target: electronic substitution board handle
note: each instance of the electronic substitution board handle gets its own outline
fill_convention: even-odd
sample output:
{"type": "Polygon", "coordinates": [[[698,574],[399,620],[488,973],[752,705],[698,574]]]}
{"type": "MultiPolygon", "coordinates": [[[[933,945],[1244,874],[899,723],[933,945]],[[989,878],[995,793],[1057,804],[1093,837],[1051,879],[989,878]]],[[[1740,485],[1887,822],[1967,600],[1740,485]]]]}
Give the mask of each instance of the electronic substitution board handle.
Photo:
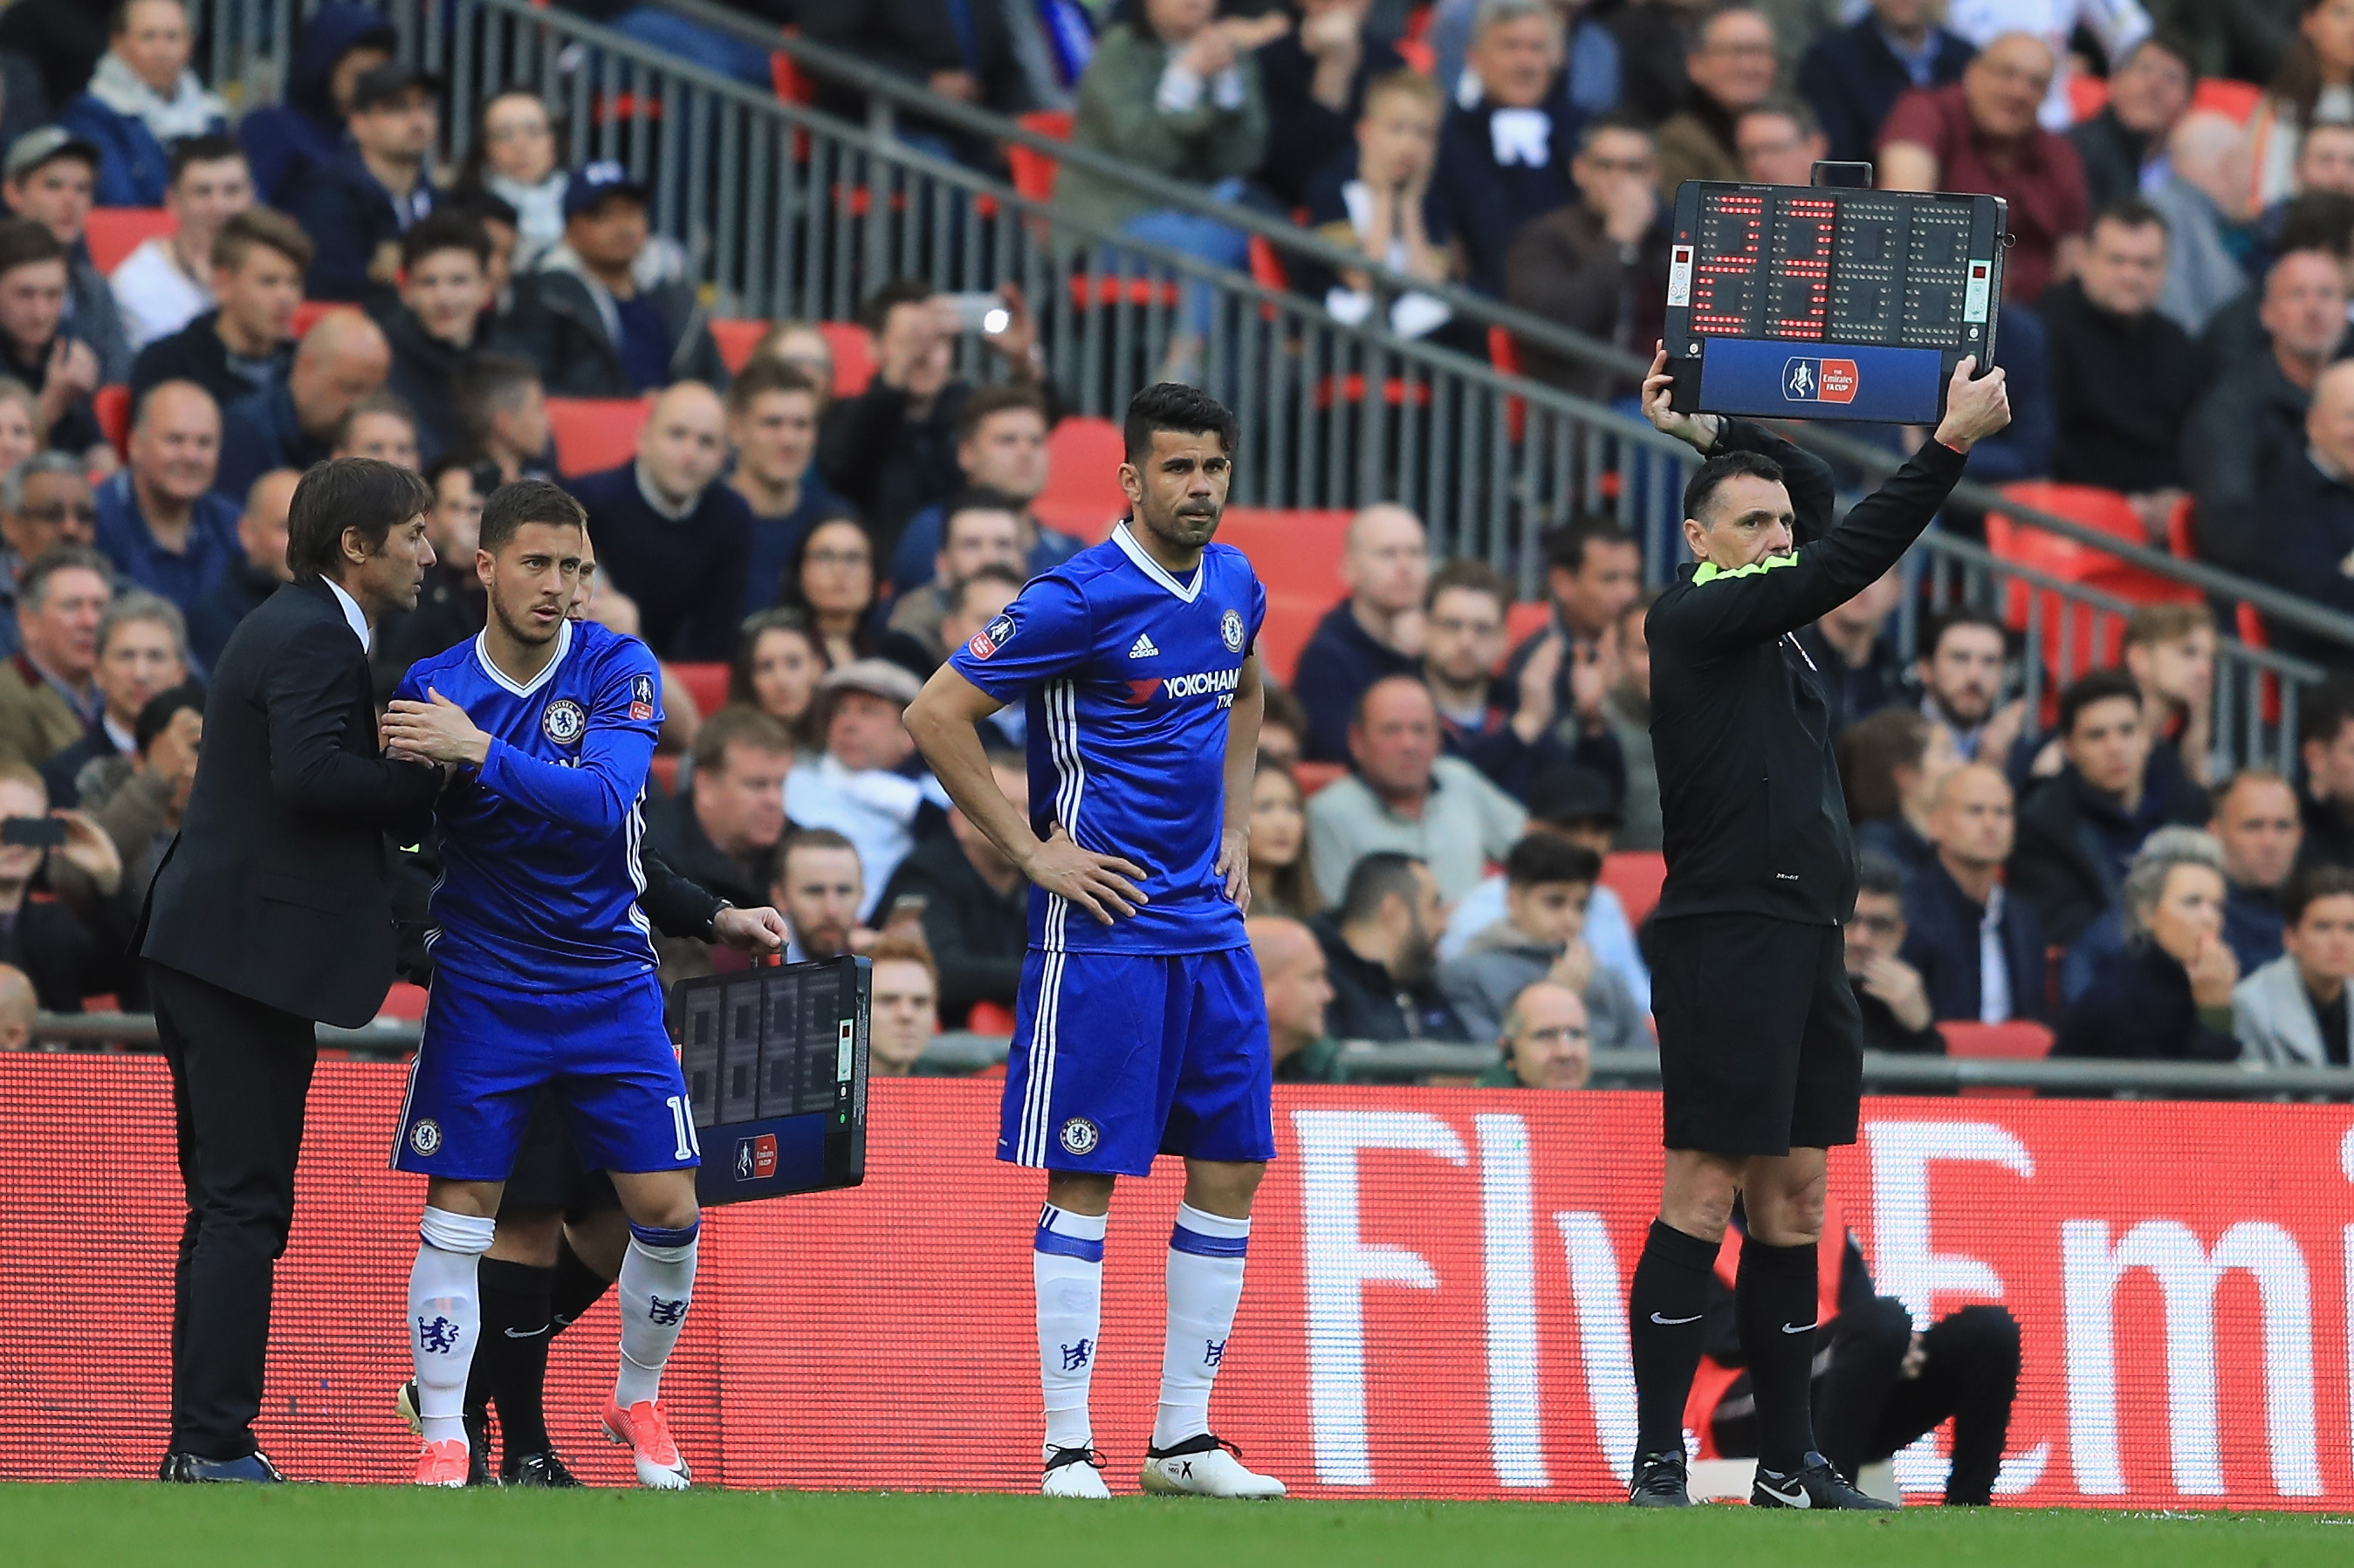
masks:
{"type": "Polygon", "coordinates": [[[1871,189],[1875,182],[1875,167],[1871,162],[1822,160],[1815,162],[1811,167],[1810,181],[1811,186],[1871,189]],[[1829,177],[1841,172],[1855,172],[1859,176],[1848,180],[1829,177]]]}

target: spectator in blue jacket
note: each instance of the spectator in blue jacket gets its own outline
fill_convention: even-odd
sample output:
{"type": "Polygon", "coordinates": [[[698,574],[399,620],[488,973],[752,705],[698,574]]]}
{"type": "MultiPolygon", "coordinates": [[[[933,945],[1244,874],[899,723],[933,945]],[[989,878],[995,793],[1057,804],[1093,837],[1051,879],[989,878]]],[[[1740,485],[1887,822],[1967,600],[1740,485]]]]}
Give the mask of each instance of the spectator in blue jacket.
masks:
{"type": "Polygon", "coordinates": [[[1404,506],[1381,503],[1360,511],[1350,524],[1341,568],[1349,595],[1322,618],[1300,655],[1291,687],[1309,710],[1308,758],[1320,761],[1348,760],[1350,726],[1361,694],[1379,679],[1393,675],[1421,676],[1423,600],[1431,573],[1427,536],[1421,520],[1404,506]]]}
{"type": "Polygon", "coordinates": [[[2009,895],[2000,876],[2015,839],[2014,795],[1999,767],[1974,762],[1949,772],[1935,787],[1929,832],[1935,852],[1909,879],[1903,899],[1907,934],[1901,956],[1921,974],[1935,1016],[1941,1021],[1994,1022],[2049,1017],[2043,938],[2032,906],[2009,895]]]}
{"type": "Polygon", "coordinates": [[[101,58],[85,91],[67,106],[58,119],[66,130],[92,143],[101,153],[94,200],[101,207],[161,207],[171,181],[170,149],[175,143],[193,137],[217,135],[227,131],[226,104],[204,87],[189,67],[194,40],[183,0],[120,0],[112,14],[108,52],[101,58]]]}
{"type": "Polygon", "coordinates": [[[97,489],[97,544],[125,580],[158,594],[189,615],[244,553],[237,534],[241,507],[213,490],[220,452],[221,414],[209,394],[194,383],[170,380],[150,390],[138,408],[131,434],[128,463],[97,489]]]}
{"type": "Polygon", "coordinates": [[[332,0],[309,16],[287,69],[283,103],[250,111],[239,120],[239,137],[247,153],[258,192],[263,204],[286,208],[297,195],[300,180],[307,171],[341,161],[346,150],[346,119],[355,84],[362,75],[391,60],[398,40],[389,18],[373,5],[332,0]]]}
{"type": "Polygon", "coordinates": [[[383,65],[366,72],[354,85],[347,122],[351,151],[302,182],[293,212],[316,247],[306,291],[314,299],[382,302],[391,300],[400,270],[399,239],[411,225],[432,211],[438,198],[427,164],[439,130],[438,81],[402,65],[383,65]]]}
{"type": "Polygon", "coordinates": [[[1873,0],[1869,14],[1850,26],[1820,34],[1806,55],[1796,76],[1797,90],[1812,104],[1829,139],[1830,160],[1872,161],[1882,124],[1896,99],[1909,89],[1944,86],[1957,81],[1976,50],[1967,41],[1936,24],[1942,8],[1930,0],[1873,0]]]}

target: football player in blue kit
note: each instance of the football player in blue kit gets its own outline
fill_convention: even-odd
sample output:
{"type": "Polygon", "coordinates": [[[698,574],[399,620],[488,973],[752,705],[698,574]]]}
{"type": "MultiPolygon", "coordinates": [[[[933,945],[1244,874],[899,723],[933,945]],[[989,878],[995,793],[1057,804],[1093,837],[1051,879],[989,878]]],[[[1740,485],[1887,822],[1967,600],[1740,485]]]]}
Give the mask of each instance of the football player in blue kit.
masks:
{"type": "Polygon", "coordinates": [[[1255,644],[1267,595],[1240,550],[1216,543],[1239,429],[1232,413],[1194,387],[1165,383],[1140,390],[1128,408],[1120,482],[1130,507],[1109,538],[1039,577],[937,673],[905,716],[907,728],[955,803],[1033,883],[1029,934],[997,1158],[1047,1171],[1033,1258],[1045,1421],[1043,1490],[1047,1496],[1107,1498],[1087,1404],[1099,1333],[1104,1234],[1116,1177],[1147,1175],[1157,1153],[1183,1156],[1187,1183],[1167,1253],[1167,1325],[1159,1407],[1141,1479],[1146,1491],[1257,1498],[1282,1496],[1282,1482],[1250,1471],[1209,1426],[1207,1405],[1240,1298],[1253,1193],[1272,1154],[1271,1064],[1264,1000],[1245,933],[1250,784],[1264,697],[1255,644]],[[1015,699],[1026,703],[1031,815],[1017,810],[994,784],[977,726],[1015,699]]]}
{"type": "Polygon", "coordinates": [[[488,594],[488,622],[480,636],[410,668],[383,721],[392,754],[449,765],[456,771],[437,805],[445,867],[431,901],[435,985],[400,1123],[395,1166],[430,1178],[407,1311],[424,1440],[416,1472],[419,1485],[462,1486],[470,1457],[461,1410],[481,1319],[477,1273],[537,1090],[553,1086],[587,1166],[609,1172],[631,1233],[618,1282],[621,1323],[620,1371],[602,1415],[609,1436],[631,1446],[642,1485],[683,1489],[690,1477],[659,1405],[660,1377],[692,1300],[699,1218],[694,1181],[699,1157],[683,1077],[668,1039],[647,919],[639,907],[643,793],[661,719],[659,666],[642,642],[566,615],[580,584],[587,520],[578,503],[552,483],[524,480],[495,492],[484,507],[476,565],[488,594]]]}

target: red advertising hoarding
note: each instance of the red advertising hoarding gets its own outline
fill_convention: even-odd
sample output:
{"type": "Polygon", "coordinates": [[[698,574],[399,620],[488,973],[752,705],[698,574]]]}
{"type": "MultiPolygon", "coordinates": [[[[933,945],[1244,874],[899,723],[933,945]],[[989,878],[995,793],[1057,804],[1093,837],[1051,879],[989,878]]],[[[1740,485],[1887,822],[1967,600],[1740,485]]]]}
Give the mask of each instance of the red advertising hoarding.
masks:
{"type": "MultiPolygon", "coordinates": [[[[2021,1320],[2026,1362],[1998,1501],[2179,1507],[2354,1509],[2348,1270],[2354,1266],[2354,1107],[1875,1098],[1865,1102],[1862,1143],[1834,1155],[1832,1185],[1885,1293],[1926,1313],[1999,1300],[2021,1320]]],[[[1589,1499],[1614,1497],[1634,1434],[1624,1294],[1657,1193],[1656,1099],[1642,1094],[1279,1087],[1275,1106],[1279,1158],[1260,1192],[1243,1309],[1213,1406],[1221,1432],[1299,1494],[1589,1499]]],[[[867,1184],[856,1191],[751,1203],[709,1215],[697,1298],[664,1397],[699,1479],[736,1486],[1028,1489],[1039,1423],[1028,1259],[1040,1179],[992,1160],[998,1084],[921,1079],[873,1086],[867,1184]]],[[[15,1197],[0,1266],[0,1474],[19,1478],[150,1474],[164,1445],[171,1258],[180,1214],[164,1070],[153,1057],[0,1055],[0,1162],[15,1197]]],[[[392,1065],[324,1063],[313,1090],[295,1236],[280,1273],[263,1445],[290,1473],[311,1478],[401,1481],[414,1448],[389,1405],[407,1367],[401,1316],[422,1183],[384,1168],[402,1083],[392,1065]]],[[[1126,1183],[1110,1225],[1096,1434],[1125,1490],[1148,1437],[1161,1354],[1161,1276],[1180,1179],[1171,1164],[1150,1181],[1126,1183]]],[[[549,1405],[558,1444],[587,1479],[621,1485],[623,1458],[591,1436],[615,1351],[610,1307],[599,1307],[557,1344],[549,1405]]],[[[1942,1463],[1932,1443],[1899,1458],[1900,1480],[1933,1499],[1942,1463]]]]}

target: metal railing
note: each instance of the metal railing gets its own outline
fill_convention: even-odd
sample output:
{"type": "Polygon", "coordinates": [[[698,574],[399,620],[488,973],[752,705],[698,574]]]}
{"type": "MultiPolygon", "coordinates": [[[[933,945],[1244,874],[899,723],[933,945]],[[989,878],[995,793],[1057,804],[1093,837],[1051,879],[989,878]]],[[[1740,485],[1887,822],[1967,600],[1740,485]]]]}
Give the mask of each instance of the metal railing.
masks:
{"type": "MultiPolygon", "coordinates": [[[[1644,367],[1635,356],[1469,291],[1390,273],[1299,227],[968,106],[934,99],[918,85],[698,0],[666,0],[671,9],[863,93],[868,111],[859,124],[690,65],[578,16],[516,0],[391,0],[405,52],[450,83],[449,146],[471,141],[475,103],[492,83],[538,91],[567,120],[573,159],[617,158],[651,186],[655,228],[681,240],[719,313],[841,320],[881,281],[914,273],[949,290],[1021,285],[1038,313],[1050,373],[1072,412],[1117,418],[1132,390],[1161,373],[1198,297],[1207,316],[1192,376],[1235,408],[1245,430],[1233,501],[1242,506],[1351,508],[1375,500],[1399,500],[1425,517],[1440,555],[1485,557],[1532,598],[1543,580],[1542,530],[1572,510],[1610,514],[1639,537],[1655,586],[1681,556],[1680,493],[1695,455],[1630,415],[1384,328],[1390,302],[1410,291],[1435,297],[1480,334],[1491,327],[1629,387],[1644,367]],[[1039,154],[1120,181],[1153,205],[1211,217],[1250,235],[1292,275],[1352,267],[1372,278],[1373,307],[1363,324],[1348,325],[1299,294],[1112,231],[938,154],[939,132],[1039,154]]],[[[1965,538],[1933,529],[1912,559],[1934,602],[2007,609],[2024,630],[2030,695],[2113,653],[2126,600],[1997,558],[1965,538]]],[[[2269,620],[2354,648],[2354,620],[2264,586],[2115,538],[1965,482],[1956,506],[2001,513],[2221,603],[2251,603],[2269,620]]],[[[2219,663],[2217,742],[2226,762],[2291,759],[2298,692],[2322,672],[2226,637],[2219,663]]],[[[215,79],[268,84],[307,0],[241,0],[210,37],[215,79]]],[[[1796,437],[1872,483],[1899,466],[1896,453],[1827,429],[1799,427],[1796,437]]],[[[967,374],[991,375],[993,356],[970,338],[960,346],[967,374]]],[[[1920,597],[1909,595],[1898,651],[1911,655],[1920,597]]]]}
{"type": "MultiPolygon", "coordinates": [[[[1883,1092],[1943,1094],[1975,1088],[2027,1089],[2049,1096],[2089,1097],[2125,1096],[2190,1099],[2307,1098],[2354,1101],[2354,1069],[2333,1067],[2258,1067],[2230,1064],[2059,1059],[2031,1060],[1961,1058],[1868,1052],[1864,1054],[1864,1085],[1883,1092]]],[[[1492,1046],[1436,1043],[1347,1041],[1341,1044],[1337,1065],[1349,1082],[1409,1083],[1427,1077],[1469,1078],[1488,1071],[1498,1058],[1492,1046]]],[[[35,1040],[58,1045],[154,1047],[159,1038],[152,1014],[42,1014],[34,1026],[35,1040]]],[[[361,1058],[390,1060],[416,1051],[422,1026],[413,1022],[381,1020],[361,1029],[316,1028],[319,1045],[361,1058]]],[[[975,1072],[1006,1062],[1010,1043],[1001,1035],[949,1031],[934,1037],[922,1058],[928,1067],[949,1073],[975,1072]]],[[[1659,1056],[1649,1050],[1600,1050],[1594,1053],[1594,1081],[1597,1086],[1650,1088],[1659,1082],[1659,1056]]]]}

